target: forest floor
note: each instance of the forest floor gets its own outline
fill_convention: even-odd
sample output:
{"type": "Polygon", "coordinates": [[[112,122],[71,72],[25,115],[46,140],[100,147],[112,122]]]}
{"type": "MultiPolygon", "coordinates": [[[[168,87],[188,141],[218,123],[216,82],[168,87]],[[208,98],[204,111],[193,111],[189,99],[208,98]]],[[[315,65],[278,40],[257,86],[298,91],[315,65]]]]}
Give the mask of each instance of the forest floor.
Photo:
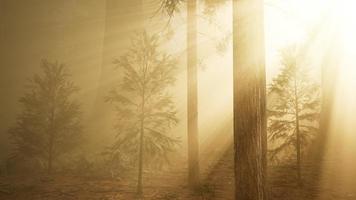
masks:
{"type": "MultiPolygon", "coordinates": [[[[136,199],[159,200],[176,200],[180,199],[185,200],[234,200],[233,154],[230,147],[216,163],[205,170],[201,186],[193,191],[188,189],[186,185],[186,174],[184,169],[173,172],[160,172],[150,173],[146,172],[144,182],[144,197],[137,197],[135,194],[135,181],[131,179],[126,180],[122,179],[100,178],[77,176],[55,176],[49,177],[45,176],[31,177],[26,176],[4,177],[0,177],[0,199],[3,200],[127,200],[136,199]]],[[[294,166],[289,163],[282,165],[270,167],[268,175],[269,195],[271,200],[356,200],[356,190],[342,191],[336,188],[329,188],[320,186],[321,178],[318,168],[321,166],[314,162],[305,161],[303,167],[303,186],[298,186],[296,179],[296,170],[294,166]]]]}

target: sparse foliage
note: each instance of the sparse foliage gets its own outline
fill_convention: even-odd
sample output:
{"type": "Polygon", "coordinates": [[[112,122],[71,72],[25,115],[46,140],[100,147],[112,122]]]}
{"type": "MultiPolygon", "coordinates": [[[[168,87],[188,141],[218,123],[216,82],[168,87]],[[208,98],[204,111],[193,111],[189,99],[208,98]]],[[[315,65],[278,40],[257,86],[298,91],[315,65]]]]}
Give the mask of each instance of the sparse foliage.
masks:
{"type": "Polygon", "coordinates": [[[113,62],[120,71],[121,79],[119,86],[111,91],[106,100],[115,106],[117,117],[115,128],[117,131],[115,142],[110,149],[111,153],[133,164],[138,164],[139,170],[139,176],[138,193],[142,193],[142,165],[162,163],[162,161],[168,161],[168,155],[175,150],[180,141],[178,138],[168,134],[169,129],[178,122],[174,103],[171,95],[166,90],[175,83],[175,77],[176,61],[170,56],[160,52],[158,37],[155,35],[151,36],[144,32],[137,35],[132,41],[131,47],[126,54],[113,62]]]}
{"type": "Polygon", "coordinates": [[[179,8],[184,1],[185,3],[185,0],[161,0],[160,2],[160,6],[159,10],[164,13],[168,15],[170,18],[174,16],[174,15],[180,11],[179,8]]]}
{"type": "Polygon", "coordinates": [[[273,81],[269,88],[268,94],[271,100],[268,110],[269,114],[268,133],[269,133],[268,137],[272,147],[270,150],[270,159],[277,159],[279,155],[280,155],[297,157],[298,167],[300,167],[301,157],[303,150],[307,145],[312,140],[318,129],[318,125],[317,121],[319,116],[319,85],[309,78],[307,69],[303,67],[302,58],[299,58],[298,52],[296,47],[293,45],[286,48],[282,51],[281,58],[282,69],[280,73],[273,81]]]}
{"type": "Polygon", "coordinates": [[[13,143],[15,148],[12,157],[18,159],[30,159],[34,160],[38,159],[41,162],[45,162],[49,173],[52,171],[52,164],[58,157],[76,148],[81,138],[81,129],[80,120],[81,113],[79,103],[71,98],[78,92],[78,88],[69,80],[70,76],[64,65],[57,62],[52,63],[44,59],[41,64],[43,74],[34,76],[31,80],[28,86],[28,91],[20,100],[23,109],[22,113],[18,116],[16,124],[9,131],[13,143]]]}

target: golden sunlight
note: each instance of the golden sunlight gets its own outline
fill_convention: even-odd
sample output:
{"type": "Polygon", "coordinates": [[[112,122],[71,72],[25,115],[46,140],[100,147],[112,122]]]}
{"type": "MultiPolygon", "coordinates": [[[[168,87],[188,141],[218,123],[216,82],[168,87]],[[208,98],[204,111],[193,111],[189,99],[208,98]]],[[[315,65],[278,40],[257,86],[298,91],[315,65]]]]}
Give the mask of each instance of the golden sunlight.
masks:
{"type": "Polygon", "coordinates": [[[356,200],[356,0],[94,0],[17,0],[0,0],[0,200],[48,200],[70,199],[87,200],[197,200],[356,200]]]}

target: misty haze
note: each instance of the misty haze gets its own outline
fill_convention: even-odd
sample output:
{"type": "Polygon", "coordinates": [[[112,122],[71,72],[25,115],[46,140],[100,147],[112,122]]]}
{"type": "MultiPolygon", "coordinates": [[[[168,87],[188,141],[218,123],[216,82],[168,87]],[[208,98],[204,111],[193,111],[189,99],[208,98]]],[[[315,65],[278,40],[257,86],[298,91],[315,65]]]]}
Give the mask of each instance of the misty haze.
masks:
{"type": "Polygon", "coordinates": [[[0,0],[0,200],[231,200],[356,200],[356,125],[355,121],[356,101],[356,16],[354,10],[356,3],[350,0],[64,0],[0,0]]]}

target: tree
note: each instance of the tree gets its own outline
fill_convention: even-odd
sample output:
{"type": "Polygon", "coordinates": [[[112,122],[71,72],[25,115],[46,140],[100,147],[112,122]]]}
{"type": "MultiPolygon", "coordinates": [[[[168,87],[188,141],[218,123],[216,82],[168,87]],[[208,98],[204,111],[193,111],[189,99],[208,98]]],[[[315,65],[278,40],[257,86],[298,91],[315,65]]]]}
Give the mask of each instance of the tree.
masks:
{"type": "Polygon", "coordinates": [[[234,127],[235,173],[235,195],[236,199],[251,200],[263,200],[267,198],[266,193],[266,168],[267,162],[266,158],[267,146],[266,123],[266,96],[264,49],[263,0],[233,0],[233,64],[234,88],[233,92],[234,100],[234,127]]]}
{"type": "MultiPolygon", "coordinates": [[[[190,187],[195,188],[199,183],[199,147],[198,124],[198,81],[197,83],[198,76],[198,72],[197,39],[197,0],[188,0],[186,6],[187,4],[187,92],[187,107],[188,145],[188,183],[190,187]]],[[[183,0],[162,0],[161,3],[160,9],[167,14],[170,18],[173,17],[175,13],[179,11],[179,7],[183,0]]]]}
{"type": "Polygon", "coordinates": [[[90,142],[94,142],[91,146],[98,149],[105,148],[104,144],[109,143],[111,138],[110,132],[111,128],[111,121],[115,118],[114,113],[111,112],[111,106],[105,102],[105,98],[110,90],[112,85],[115,83],[115,77],[112,71],[112,62],[116,55],[120,55],[124,53],[127,46],[129,45],[132,34],[139,30],[144,30],[144,21],[145,17],[148,18],[143,9],[143,0],[130,0],[126,1],[120,0],[102,0],[103,8],[104,9],[102,51],[100,67],[98,65],[98,77],[97,81],[93,80],[93,86],[95,86],[96,98],[95,96],[93,109],[89,114],[89,118],[90,122],[88,128],[88,134],[91,139],[90,142]],[[107,141],[102,144],[95,141],[96,134],[101,131],[101,139],[107,141]]]}
{"type": "Polygon", "coordinates": [[[178,122],[176,115],[175,106],[171,96],[166,90],[175,83],[175,77],[176,61],[170,56],[160,52],[158,48],[159,46],[158,35],[151,36],[144,32],[137,35],[132,41],[131,47],[126,54],[122,56],[114,62],[121,74],[121,81],[118,88],[114,88],[107,97],[107,101],[115,105],[117,115],[117,119],[115,127],[117,131],[116,139],[111,148],[112,154],[119,154],[138,164],[138,178],[137,193],[141,195],[143,191],[142,179],[143,167],[144,163],[150,164],[162,160],[168,160],[168,154],[174,151],[176,147],[180,142],[178,138],[167,134],[170,128],[178,122]]]}
{"type": "MultiPolygon", "coordinates": [[[[198,59],[197,36],[198,32],[197,27],[198,17],[197,8],[198,0],[190,0],[186,2],[187,10],[187,89],[188,93],[187,98],[187,109],[188,121],[187,119],[188,129],[188,183],[192,188],[196,187],[199,183],[199,176],[200,172],[199,161],[199,141],[198,118],[198,59]]],[[[179,7],[185,0],[160,0],[160,10],[168,15],[170,20],[174,15],[180,11],[179,7]]],[[[212,14],[218,6],[226,2],[227,0],[216,1],[212,0],[204,0],[206,10],[210,11],[205,14],[212,14]]]]}
{"type": "Polygon", "coordinates": [[[187,99],[188,125],[188,167],[189,171],[188,173],[189,185],[192,187],[196,187],[199,183],[199,147],[198,124],[198,81],[197,83],[198,75],[198,70],[197,66],[198,62],[197,53],[197,0],[192,0],[187,2],[187,67],[187,87],[188,95],[187,99]]]}
{"type": "Polygon", "coordinates": [[[19,100],[23,108],[22,113],[18,116],[16,124],[9,131],[11,139],[15,147],[13,157],[28,159],[37,159],[47,161],[47,171],[51,174],[53,167],[53,162],[60,156],[71,151],[77,146],[81,138],[81,127],[80,123],[81,115],[80,106],[78,102],[73,99],[73,95],[77,93],[78,89],[73,82],[69,80],[70,76],[64,64],[43,60],[41,64],[43,74],[34,76],[31,80],[28,86],[29,91],[19,100]]]}
{"type": "Polygon", "coordinates": [[[291,46],[284,49],[282,52],[281,62],[283,67],[281,72],[273,81],[269,89],[269,95],[274,97],[269,106],[269,112],[268,137],[271,142],[277,144],[270,152],[271,158],[275,158],[279,153],[289,153],[292,147],[294,148],[297,162],[297,172],[298,182],[302,184],[301,169],[301,157],[303,149],[314,137],[318,130],[317,126],[317,120],[319,116],[319,86],[312,81],[308,76],[307,70],[298,63],[298,52],[296,46],[291,46]]]}

